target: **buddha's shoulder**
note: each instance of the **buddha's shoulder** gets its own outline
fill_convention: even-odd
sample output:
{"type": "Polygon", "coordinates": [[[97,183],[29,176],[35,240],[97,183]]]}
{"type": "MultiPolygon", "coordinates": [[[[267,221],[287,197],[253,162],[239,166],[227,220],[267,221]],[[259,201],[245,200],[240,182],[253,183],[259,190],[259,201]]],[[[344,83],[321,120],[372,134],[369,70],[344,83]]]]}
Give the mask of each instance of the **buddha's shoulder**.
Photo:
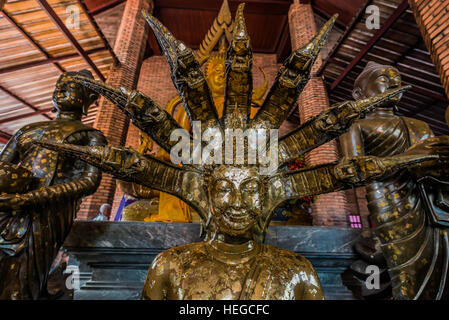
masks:
{"type": "Polygon", "coordinates": [[[424,140],[434,135],[429,125],[425,122],[417,119],[405,117],[401,117],[403,118],[407,126],[412,144],[419,142],[419,141],[424,140]]]}
{"type": "Polygon", "coordinates": [[[158,254],[152,264],[166,264],[168,263],[172,265],[174,264],[183,263],[183,261],[189,261],[195,256],[201,255],[202,256],[207,255],[204,242],[195,242],[197,243],[192,243],[180,246],[170,248],[158,254]]]}
{"type": "Polygon", "coordinates": [[[276,265],[282,268],[288,265],[291,272],[298,273],[303,271],[310,272],[315,271],[310,261],[298,253],[273,246],[272,245],[264,244],[261,253],[263,257],[271,261],[276,265]]]}

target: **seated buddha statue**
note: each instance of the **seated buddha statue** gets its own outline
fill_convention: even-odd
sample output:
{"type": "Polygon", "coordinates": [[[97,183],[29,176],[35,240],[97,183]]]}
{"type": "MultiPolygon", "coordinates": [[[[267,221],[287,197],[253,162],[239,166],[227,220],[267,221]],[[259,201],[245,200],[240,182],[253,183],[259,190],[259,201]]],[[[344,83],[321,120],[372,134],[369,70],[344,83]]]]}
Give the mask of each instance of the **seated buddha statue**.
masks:
{"type": "Polygon", "coordinates": [[[13,136],[0,153],[0,299],[35,299],[49,297],[47,291],[47,279],[52,263],[70,230],[82,198],[95,192],[101,180],[101,173],[97,168],[71,156],[64,157],[53,151],[38,146],[33,143],[40,140],[48,140],[88,146],[104,145],[106,140],[102,133],[80,122],[82,115],[87,113],[88,107],[98,98],[98,94],[68,79],[73,76],[80,75],[93,79],[92,74],[86,70],[78,72],[68,72],[61,75],[57,82],[53,97],[54,111],[58,113],[54,120],[29,124],[21,129],[13,136]]]}

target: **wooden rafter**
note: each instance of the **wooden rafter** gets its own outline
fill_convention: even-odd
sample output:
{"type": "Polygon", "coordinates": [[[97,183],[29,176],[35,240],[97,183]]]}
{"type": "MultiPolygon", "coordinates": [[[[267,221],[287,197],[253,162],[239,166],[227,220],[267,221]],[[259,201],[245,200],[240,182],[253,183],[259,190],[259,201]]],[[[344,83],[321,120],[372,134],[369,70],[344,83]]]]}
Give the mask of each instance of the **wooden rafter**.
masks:
{"type": "Polygon", "coordinates": [[[87,17],[99,37],[103,43],[106,49],[108,50],[112,57],[115,64],[120,64],[120,62],[118,58],[109,43],[101,30],[92,15],[89,11],[88,7],[86,5],[83,0],[77,0],[77,1],[84,13],[87,17]]]}
{"type": "Polygon", "coordinates": [[[290,34],[289,30],[288,17],[285,17],[281,35],[279,38],[279,42],[277,45],[276,55],[278,63],[279,62],[283,62],[284,59],[290,54],[291,48],[290,34]]]}
{"type": "MultiPolygon", "coordinates": [[[[3,68],[0,68],[0,74],[12,72],[21,70],[29,68],[61,61],[75,58],[79,57],[79,53],[73,53],[75,54],[70,54],[64,55],[57,57],[52,57],[44,60],[38,61],[29,62],[17,65],[15,65],[3,68]]],[[[86,52],[87,54],[91,54],[99,52],[104,51],[107,49],[103,47],[101,48],[94,49],[88,50],[86,52]]]]}
{"type": "MultiPolygon", "coordinates": [[[[12,92],[4,87],[0,85],[0,90],[4,92],[6,94],[12,97],[23,104],[30,108],[34,111],[39,111],[39,109],[16,94],[12,92]]],[[[42,115],[45,117],[51,120],[52,118],[45,114],[42,115]]]]}
{"type": "Polygon", "coordinates": [[[102,5],[96,7],[90,11],[92,15],[96,15],[101,13],[118,5],[126,1],[127,0],[116,0],[109,3],[102,5]]]}
{"type": "Polygon", "coordinates": [[[7,143],[12,136],[9,134],[5,132],[0,130],[0,143],[7,143]]]}
{"type": "MultiPolygon", "coordinates": [[[[15,27],[28,41],[44,55],[47,59],[51,59],[51,57],[47,51],[40,46],[38,42],[29,35],[16,21],[12,18],[10,14],[3,9],[0,10],[0,11],[9,23],[15,27]]],[[[56,68],[62,72],[65,72],[65,70],[60,64],[56,62],[52,62],[56,68]]]]}
{"type": "Polygon", "coordinates": [[[317,72],[317,75],[321,75],[323,71],[328,64],[328,63],[332,62],[333,57],[347,38],[357,24],[362,18],[368,5],[373,1],[371,0],[365,0],[364,4],[363,4],[353,17],[351,21],[347,27],[346,27],[344,32],[341,36],[328,55],[326,59],[322,64],[320,68],[317,72]]]}
{"type": "Polygon", "coordinates": [[[48,15],[62,33],[72,45],[79,54],[85,61],[93,70],[100,80],[105,81],[105,78],[101,72],[86,52],[64,24],[56,13],[50,5],[46,0],[36,0],[41,7],[48,15]]]}
{"type": "Polygon", "coordinates": [[[397,8],[394,12],[385,22],[382,26],[364,47],[350,63],[334,82],[330,85],[330,91],[333,91],[339,84],[348,74],[353,68],[356,64],[362,60],[369,51],[377,42],[390,28],[400,17],[406,10],[409,5],[407,0],[403,0],[403,1],[397,8]]]}
{"type": "Polygon", "coordinates": [[[47,109],[43,109],[39,110],[29,113],[15,116],[0,120],[0,124],[3,124],[31,117],[43,114],[49,112],[53,110],[53,108],[45,108],[47,109]]]}

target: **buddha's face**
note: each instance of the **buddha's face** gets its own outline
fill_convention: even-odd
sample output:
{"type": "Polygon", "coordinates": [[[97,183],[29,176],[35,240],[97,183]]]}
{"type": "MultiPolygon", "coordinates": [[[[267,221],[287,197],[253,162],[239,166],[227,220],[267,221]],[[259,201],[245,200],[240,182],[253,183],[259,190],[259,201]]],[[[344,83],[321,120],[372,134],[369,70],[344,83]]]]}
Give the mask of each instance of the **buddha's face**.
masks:
{"type": "Polygon", "coordinates": [[[225,67],[224,60],[219,59],[221,60],[214,61],[209,67],[208,74],[208,79],[209,86],[213,94],[218,95],[222,95],[224,94],[225,76],[225,67]]]}
{"type": "MultiPolygon", "coordinates": [[[[363,93],[365,97],[370,97],[386,92],[387,90],[397,88],[401,86],[401,77],[397,70],[388,67],[386,68],[378,69],[370,74],[367,79],[364,86],[363,93]]],[[[402,96],[398,95],[395,101],[399,100],[402,96]]]]}
{"type": "Polygon", "coordinates": [[[232,235],[242,235],[253,227],[262,211],[263,201],[263,186],[258,174],[258,169],[254,167],[249,168],[239,167],[219,166],[212,174],[209,187],[212,206],[212,213],[217,226],[220,231],[232,235]]]}
{"type": "Polygon", "coordinates": [[[59,81],[56,85],[55,90],[53,94],[53,102],[57,105],[59,110],[72,110],[78,107],[78,108],[84,104],[84,91],[83,87],[73,82],[59,81]]]}

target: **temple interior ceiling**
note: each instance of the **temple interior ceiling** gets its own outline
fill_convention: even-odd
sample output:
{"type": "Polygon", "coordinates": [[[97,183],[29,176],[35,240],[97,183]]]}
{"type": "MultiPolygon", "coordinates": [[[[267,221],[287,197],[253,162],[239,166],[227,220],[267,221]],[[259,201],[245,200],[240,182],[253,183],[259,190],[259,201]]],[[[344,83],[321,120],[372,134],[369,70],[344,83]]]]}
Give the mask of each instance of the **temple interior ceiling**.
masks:
{"type": "MultiPolygon", "coordinates": [[[[63,70],[71,71],[85,68],[92,71],[97,80],[101,80],[99,74],[106,78],[113,59],[99,35],[99,29],[113,48],[124,5],[124,0],[84,0],[89,12],[99,26],[97,30],[76,0],[57,0],[48,2],[62,21],[70,20],[70,13],[66,9],[70,4],[80,8],[80,28],[71,30],[73,36],[98,70],[98,72],[83,58],[36,0],[8,0],[0,15],[0,75],[0,146],[18,129],[28,123],[53,119],[51,96],[53,85],[63,70]]],[[[331,0],[312,0],[318,27],[334,13],[339,13],[338,21],[326,47],[322,51],[324,66],[317,72],[324,77],[331,103],[352,98],[351,93],[354,80],[364,67],[367,61],[393,65],[401,72],[404,84],[413,84],[413,89],[407,92],[399,105],[398,114],[413,117],[427,122],[436,134],[448,134],[449,129],[444,120],[444,112],[449,103],[434,65],[421,35],[410,8],[406,8],[392,21],[403,3],[403,0],[355,0],[351,1],[331,0]],[[380,29],[368,30],[365,24],[367,14],[360,10],[373,3],[380,8],[380,29]],[[365,55],[349,69],[361,51],[366,51],[365,55]],[[371,46],[372,39],[380,34],[379,39],[371,46]],[[343,72],[346,77],[338,79],[343,72]]],[[[292,0],[255,0],[247,2],[245,14],[254,52],[275,55],[279,64],[292,52],[288,21],[288,10],[292,0]]],[[[175,36],[194,49],[198,48],[220,8],[222,0],[207,1],[155,0],[154,15],[172,31],[175,36]]],[[[152,32],[150,31],[145,57],[162,54],[152,32]]],[[[98,110],[93,105],[85,121],[92,123],[98,110]]],[[[240,1],[229,0],[229,6],[233,15],[240,1]]],[[[296,110],[293,118],[300,118],[296,110]]]]}

